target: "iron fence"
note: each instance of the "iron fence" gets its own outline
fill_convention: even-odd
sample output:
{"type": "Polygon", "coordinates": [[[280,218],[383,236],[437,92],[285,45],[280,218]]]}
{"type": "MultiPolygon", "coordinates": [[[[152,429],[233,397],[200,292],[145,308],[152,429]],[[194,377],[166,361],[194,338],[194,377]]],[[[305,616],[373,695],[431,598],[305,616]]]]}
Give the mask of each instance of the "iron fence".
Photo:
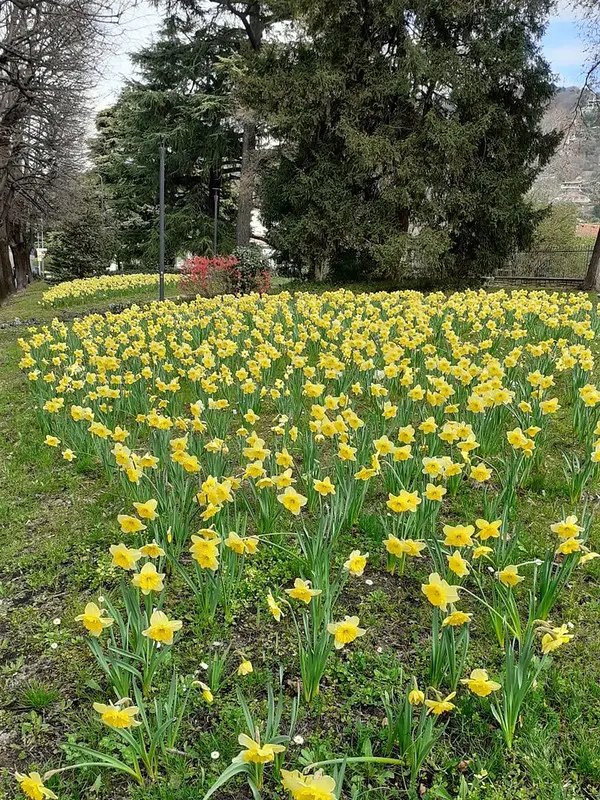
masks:
{"type": "Polygon", "coordinates": [[[586,274],[593,247],[586,246],[578,248],[561,250],[535,250],[518,252],[508,259],[506,265],[497,273],[498,277],[541,277],[572,278],[583,279],[586,274]]]}

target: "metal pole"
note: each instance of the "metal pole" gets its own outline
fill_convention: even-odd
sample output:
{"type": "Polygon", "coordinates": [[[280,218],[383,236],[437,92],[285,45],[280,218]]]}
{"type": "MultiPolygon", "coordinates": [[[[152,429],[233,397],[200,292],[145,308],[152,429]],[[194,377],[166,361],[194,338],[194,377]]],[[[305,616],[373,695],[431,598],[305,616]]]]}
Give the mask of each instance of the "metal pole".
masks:
{"type": "Polygon", "coordinates": [[[159,151],[160,160],[159,171],[159,300],[164,301],[164,273],[165,251],[165,199],[164,195],[165,185],[165,146],[160,144],[159,151]]]}
{"type": "Polygon", "coordinates": [[[214,208],[213,231],[213,256],[216,256],[218,253],[217,246],[218,242],[217,237],[218,215],[219,206],[220,190],[218,187],[214,187],[213,191],[214,195],[214,208]]]}

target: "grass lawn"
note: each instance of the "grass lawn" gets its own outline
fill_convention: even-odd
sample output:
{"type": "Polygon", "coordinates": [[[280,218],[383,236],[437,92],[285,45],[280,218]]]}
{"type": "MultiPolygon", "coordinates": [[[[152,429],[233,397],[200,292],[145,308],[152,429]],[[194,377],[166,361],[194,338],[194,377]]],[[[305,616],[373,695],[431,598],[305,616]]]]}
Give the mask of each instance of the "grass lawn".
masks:
{"type": "MultiPolygon", "coordinates": [[[[104,679],[89,650],[85,633],[74,619],[88,600],[115,592],[119,577],[106,550],[121,538],[116,514],[131,512],[118,483],[107,479],[99,464],[89,459],[71,465],[44,443],[26,376],[17,368],[22,352],[16,340],[27,333],[23,326],[0,330],[0,799],[17,798],[13,772],[44,771],[74,760],[74,742],[119,753],[120,739],[91,713],[91,704],[102,696],[104,679]]],[[[551,618],[574,623],[575,639],[559,651],[526,703],[513,749],[507,750],[487,706],[466,694],[422,769],[417,788],[418,797],[469,800],[575,800],[600,797],[600,558],[575,573],[551,618]]],[[[61,800],[126,800],[198,800],[239,750],[237,735],[245,726],[235,690],[238,679],[229,676],[242,655],[251,659],[255,671],[243,679],[243,692],[258,703],[263,697],[266,680],[282,666],[286,699],[293,698],[298,674],[291,623],[276,628],[262,601],[270,587],[288,585],[297,567],[285,551],[263,547],[249,564],[233,608],[234,624],[219,617],[210,626],[199,622],[188,588],[177,575],[169,575],[172,599],[168,614],[182,620],[189,633],[172,652],[179,673],[203,678],[202,662],[209,664],[231,644],[227,677],[212,706],[192,698],[178,739],[158,780],[140,789],[115,772],[91,769],[65,773],[50,785],[61,800]]],[[[357,524],[340,539],[337,549],[345,555],[355,547],[372,554],[363,579],[347,583],[340,604],[345,614],[357,613],[369,636],[329,658],[319,696],[311,709],[301,706],[295,734],[299,743],[288,745],[290,769],[342,755],[360,756],[379,749],[386,733],[381,695],[406,675],[424,675],[429,652],[430,610],[419,589],[430,568],[410,568],[402,579],[386,572],[379,513],[387,495],[382,489],[364,505],[357,524]]],[[[562,472],[562,452],[578,448],[566,415],[555,420],[542,463],[518,490],[518,525],[527,534],[523,561],[550,540],[549,527],[572,509],[562,472]]],[[[343,797],[370,800],[410,797],[393,770],[378,765],[348,765],[343,797]]],[[[42,323],[63,312],[38,305],[44,286],[39,283],[0,308],[0,322],[35,318],[42,323]]],[[[478,497],[467,489],[443,504],[440,522],[473,518],[478,497]]],[[[484,664],[496,676],[500,669],[497,653],[489,656],[489,641],[475,625],[468,660],[469,669],[484,664]]],[[[245,783],[232,782],[214,796],[218,798],[252,798],[245,783]]],[[[591,547],[600,550],[600,526],[596,517],[592,526],[591,547]]],[[[587,495],[587,511],[597,513],[597,485],[587,495]]],[[[288,797],[269,783],[264,798],[288,797]]],[[[597,342],[590,343],[599,360],[597,342]]]]}

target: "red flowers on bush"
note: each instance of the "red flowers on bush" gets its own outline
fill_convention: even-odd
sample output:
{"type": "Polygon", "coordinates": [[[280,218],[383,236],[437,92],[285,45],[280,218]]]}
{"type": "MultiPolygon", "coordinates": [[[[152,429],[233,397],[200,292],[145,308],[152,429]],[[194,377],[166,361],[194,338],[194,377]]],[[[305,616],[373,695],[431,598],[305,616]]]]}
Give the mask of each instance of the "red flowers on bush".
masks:
{"type": "Polygon", "coordinates": [[[210,257],[193,256],[187,259],[182,268],[182,275],[180,283],[181,293],[185,295],[198,295],[206,297],[211,297],[221,294],[240,294],[252,292],[264,293],[270,289],[270,274],[263,268],[257,271],[254,260],[250,259],[245,263],[234,255],[210,257]]]}

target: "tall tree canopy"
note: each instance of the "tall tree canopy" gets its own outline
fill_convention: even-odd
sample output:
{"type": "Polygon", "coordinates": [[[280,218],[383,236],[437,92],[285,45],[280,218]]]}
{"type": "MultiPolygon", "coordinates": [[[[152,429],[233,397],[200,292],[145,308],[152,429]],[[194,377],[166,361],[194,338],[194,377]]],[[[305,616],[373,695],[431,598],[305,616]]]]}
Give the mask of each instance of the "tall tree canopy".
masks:
{"type": "Polygon", "coordinates": [[[93,173],[82,174],[71,186],[72,197],[68,207],[64,209],[60,222],[53,228],[48,237],[48,243],[51,256],[49,271],[55,281],[105,274],[111,264],[116,249],[114,220],[105,202],[102,189],[93,173]]]}
{"type": "MultiPolygon", "coordinates": [[[[198,19],[204,25],[208,17],[221,27],[236,32],[239,45],[236,70],[252,67],[263,50],[263,43],[270,40],[272,32],[282,21],[290,19],[291,12],[290,3],[286,0],[167,0],[167,7],[184,11],[190,19],[198,19]]],[[[260,155],[258,143],[261,118],[260,111],[242,100],[241,95],[236,95],[231,107],[231,112],[242,133],[242,153],[239,180],[236,193],[237,207],[236,244],[244,248],[250,243],[252,214],[256,200],[256,184],[260,155]]]]}
{"type": "Polygon", "coordinates": [[[335,4],[322,0],[298,0],[292,4],[299,35],[266,49],[245,77],[243,88],[248,103],[264,115],[276,144],[263,171],[261,201],[270,240],[280,260],[321,278],[331,270],[363,273],[373,268],[392,276],[429,273],[464,275],[478,268],[486,273],[530,237],[536,212],[524,197],[539,169],[545,164],[559,141],[555,133],[543,133],[540,123],[546,105],[554,90],[549,66],[540,54],[538,44],[551,4],[550,0],[503,1],[482,5],[466,0],[443,3],[432,0],[341,0],[335,4]]]}
{"type": "Polygon", "coordinates": [[[220,60],[236,52],[239,35],[236,31],[205,20],[191,22],[174,16],[167,19],[157,43],[133,56],[141,76],[139,80],[128,84],[113,107],[101,113],[97,119],[98,135],[92,143],[92,156],[96,170],[104,182],[109,202],[118,220],[119,260],[155,267],[158,250],[157,214],[158,188],[158,147],[163,142],[166,147],[166,256],[172,262],[177,252],[189,250],[205,254],[211,250],[213,207],[216,189],[220,190],[221,206],[219,233],[222,250],[233,248],[235,241],[235,206],[231,199],[232,180],[239,171],[241,155],[241,133],[233,127],[229,112],[227,72],[219,67],[220,60]]]}
{"type": "Polygon", "coordinates": [[[0,299],[28,281],[32,219],[41,215],[56,214],[69,193],[69,183],[82,165],[87,92],[106,24],[117,17],[118,3],[107,0],[1,0],[0,5],[0,299]]]}

